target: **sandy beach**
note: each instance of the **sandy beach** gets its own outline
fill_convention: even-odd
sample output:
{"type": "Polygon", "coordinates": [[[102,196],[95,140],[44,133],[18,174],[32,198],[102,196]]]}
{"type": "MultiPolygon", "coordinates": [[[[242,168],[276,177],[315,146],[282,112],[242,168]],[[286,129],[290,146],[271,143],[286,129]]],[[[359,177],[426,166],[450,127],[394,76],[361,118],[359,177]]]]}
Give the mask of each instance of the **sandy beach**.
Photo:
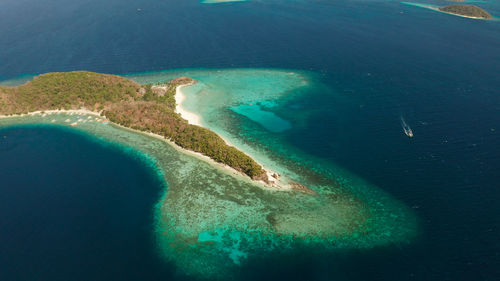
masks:
{"type": "Polygon", "coordinates": [[[175,101],[176,99],[176,112],[180,114],[183,119],[187,120],[189,124],[200,126],[202,126],[201,124],[201,120],[200,116],[194,113],[184,109],[182,105],[186,98],[186,97],[182,91],[181,88],[189,85],[180,85],[176,87],[175,101]]]}
{"type": "MultiPolygon", "coordinates": [[[[186,98],[185,94],[182,92],[182,88],[191,85],[192,84],[180,85],[176,87],[176,92],[175,96],[176,104],[176,112],[180,114],[183,119],[187,120],[189,124],[196,125],[202,127],[201,121],[201,117],[195,113],[192,112],[185,109],[182,105],[186,98]]],[[[280,174],[271,170],[270,170],[260,163],[256,162],[261,165],[266,172],[269,183],[263,183],[268,187],[273,187],[273,189],[282,190],[289,190],[294,189],[293,185],[284,181],[280,174]]],[[[228,145],[241,149],[235,146],[230,142],[226,139],[219,135],[228,145]]],[[[253,158],[248,152],[241,150],[244,152],[249,155],[253,158]]],[[[233,169],[225,165],[223,165],[232,170],[233,169]]],[[[196,153],[204,157],[209,158],[205,156],[197,153],[196,153]]]]}

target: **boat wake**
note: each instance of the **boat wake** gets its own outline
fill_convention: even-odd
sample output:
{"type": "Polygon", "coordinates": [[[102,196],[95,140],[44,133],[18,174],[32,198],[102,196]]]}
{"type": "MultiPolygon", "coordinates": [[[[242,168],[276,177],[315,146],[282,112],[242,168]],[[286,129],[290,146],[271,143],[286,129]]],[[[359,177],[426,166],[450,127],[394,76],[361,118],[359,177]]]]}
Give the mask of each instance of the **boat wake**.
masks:
{"type": "Polygon", "coordinates": [[[411,138],[412,137],[414,136],[413,133],[412,129],[410,127],[406,122],[402,116],[400,118],[402,129],[403,127],[404,132],[407,136],[411,138]]]}

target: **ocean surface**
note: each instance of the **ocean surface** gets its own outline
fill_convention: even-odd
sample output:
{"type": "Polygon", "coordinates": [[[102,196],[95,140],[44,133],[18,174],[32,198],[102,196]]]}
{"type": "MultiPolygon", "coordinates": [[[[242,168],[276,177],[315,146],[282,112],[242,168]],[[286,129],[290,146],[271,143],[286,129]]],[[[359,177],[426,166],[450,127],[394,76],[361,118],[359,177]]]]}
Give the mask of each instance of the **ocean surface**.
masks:
{"type": "MultiPolygon", "coordinates": [[[[186,89],[187,108],[202,115],[205,126],[242,145],[258,159],[267,163],[284,162],[290,170],[299,164],[323,174],[341,170],[368,183],[408,207],[417,219],[418,228],[409,242],[388,244],[368,249],[323,250],[309,247],[295,248],[292,254],[275,252],[260,259],[255,257],[239,268],[235,280],[500,280],[500,53],[500,22],[465,19],[391,1],[252,1],[212,4],[190,1],[4,0],[0,4],[0,77],[4,84],[19,84],[37,74],[54,71],[85,70],[124,75],[137,80],[160,81],[179,74],[189,74],[200,80],[199,84],[186,89]],[[415,137],[407,138],[401,126],[401,117],[412,129],[415,137]],[[197,99],[210,104],[207,108],[197,99]]],[[[155,230],[155,208],[174,182],[164,184],[147,155],[148,151],[138,152],[96,138],[84,132],[49,126],[3,126],[0,131],[0,280],[195,280],[201,276],[184,275],[186,267],[180,267],[162,256],[155,230]]],[[[500,1],[476,2],[494,16],[500,15],[500,1]]],[[[424,4],[445,5],[447,1],[429,1],[424,4]]]]}
{"type": "Polygon", "coordinates": [[[112,145],[75,131],[47,126],[14,126],[0,130],[1,147],[0,174],[1,182],[0,215],[0,279],[5,280],[142,280],[142,276],[150,276],[150,280],[172,277],[172,270],[158,260],[151,228],[154,216],[152,208],[164,186],[161,179],[149,166],[147,159],[138,154],[126,153],[116,145],[112,145]]]}

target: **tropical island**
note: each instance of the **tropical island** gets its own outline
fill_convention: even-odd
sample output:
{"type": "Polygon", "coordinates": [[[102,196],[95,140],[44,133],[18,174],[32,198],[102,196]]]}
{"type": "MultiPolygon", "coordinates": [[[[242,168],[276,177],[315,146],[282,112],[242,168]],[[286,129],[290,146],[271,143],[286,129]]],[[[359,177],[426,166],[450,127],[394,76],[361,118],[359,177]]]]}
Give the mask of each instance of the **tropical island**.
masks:
{"type": "MultiPolygon", "coordinates": [[[[342,249],[366,249],[396,243],[406,244],[415,236],[417,225],[413,213],[404,205],[370,184],[344,170],[337,168],[334,174],[321,174],[304,165],[276,165],[232,139],[203,127],[194,125],[191,118],[178,109],[184,104],[178,98],[191,98],[189,90],[183,92],[183,86],[193,84],[191,89],[198,87],[213,87],[200,72],[176,72],[172,74],[147,74],[143,79],[79,71],[67,73],[52,73],[41,75],[21,86],[0,86],[0,126],[49,126],[90,137],[101,144],[114,147],[146,164],[163,181],[164,187],[159,201],[154,207],[154,231],[159,254],[188,274],[211,280],[231,280],[231,273],[246,262],[269,253],[292,250],[296,248],[311,247],[331,250],[342,249]],[[282,176],[275,175],[268,168],[278,171],[282,176]],[[223,137],[236,145],[228,144],[223,137]]],[[[288,71],[264,70],[231,70],[207,72],[228,79],[247,77],[266,77],[280,85],[303,85],[303,78],[288,71]]],[[[205,107],[209,105],[201,94],[197,97],[205,107]]],[[[218,99],[215,92],[206,92],[210,98],[218,99]]],[[[271,92],[281,92],[274,83],[271,92]]]]}
{"type": "Polygon", "coordinates": [[[455,15],[472,18],[477,19],[491,19],[492,17],[488,12],[481,8],[473,5],[457,4],[455,5],[450,5],[442,7],[439,8],[439,11],[455,15]]]}
{"type": "Polygon", "coordinates": [[[219,163],[226,165],[246,175],[254,180],[269,183],[269,177],[264,169],[250,157],[236,148],[227,144],[220,136],[208,129],[188,123],[176,110],[176,101],[175,96],[177,87],[196,83],[193,79],[186,77],[181,77],[161,85],[142,85],[119,76],[82,71],[64,73],[49,73],[35,77],[33,81],[16,87],[0,86],[0,115],[13,116],[36,112],[81,110],[88,111],[104,117],[109,121],[127,128],[143,132],[152,133],[163,137],[184,149],[200,153],[219,163]]]}

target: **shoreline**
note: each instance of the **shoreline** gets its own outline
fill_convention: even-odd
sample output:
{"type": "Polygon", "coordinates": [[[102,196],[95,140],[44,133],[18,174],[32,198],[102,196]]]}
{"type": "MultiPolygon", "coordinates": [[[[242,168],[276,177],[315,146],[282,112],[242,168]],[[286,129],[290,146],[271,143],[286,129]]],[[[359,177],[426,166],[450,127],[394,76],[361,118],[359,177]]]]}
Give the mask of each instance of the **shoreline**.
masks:
{"type": "MultiPolygon", "coordinates": [[[[289,183],[282,181],[277,173],[270,171],[260,164],[266,172],[269,179],[269,183],[259,180],[254,180],[250,179],[243,173],[238,171],[227,165],[215,161],[209,157],[200,153],[183,148],[162,136],[151,132],[137,130],[114,123],[101,114],[102,112],[91,111],[82,107],[81,109],[61,110],[55,110],[35,111],[23,114],[13,115],[0,115],[0,119],[25,117],[32,116],[47,117],[54,115],[64,114],[69,115],[87,116],[87,120],[82,118],[75,122],[71,123],[67,120],[62,123],[56,123],[59,125],[66,125],[73,128],[78,126],[78,123],[88,121],[90,116],[94,117],[93,121],[103,123],[107,123],[125,130],[149,136],[163,141],[179,151],[197,158],[217,167],[221,168],[232,175],[240,177],[251,182],[264,189],[276,191],[290,191],[294,190],[306,193],[316,194],[311,190],[296,187],[297,183],[289,183]],[[274,175],[278,175],[275,179],[274,175]]],[[[187,86],[189,84],[185,84],[177,87],[187,86]]],[[[54,119],[50,123],[55,124],[54,119]]]]}
{"type": "Polygon", "coordinates": [[[184,94],[181,89],[184,87],[189,86],[194,84],[189,83],[191,84],[186,84],[180,85],[176,87],[176,92],[174,97],[176,102],[176,105],[175,112],[180,114],[183,119],[187,120],[189,124],[195,125],[198,126],[203,127],[201,124],[201,117],[197,114],[187,110],[183,108],[182,104],[186,100],[186,96],[184,94]]]}
{"type": "MultiPolygon", "coordinates": [[[[253,160],[263,168],[266,173],[267,179],[268,177],[268,182],[258,181],[256,182],[261,182],[267,187],[272,188],[276,190],[294,190],[305,193],[312,194],[316,194],[314,191],[298,183],[284,181],[282,176],[278,173],[267,168],[263,164],[256,161],[249,153],[234,145],[229,141],[225,138],[219,135],[226,143],[227,145],[232,146],[242,151],[246,154],[250,156],[253,160]]],[[[180,114],[183,119],[187,120],[189,124],[196,125],[205,128],[207,128],[201,124],[201,116],[193,112],[187,110],[181,105],[186,101],[186,97],[182,90],[183,86],[184,87],[190,86],[197,82],[186,84],[177,86],[176,89],[175,99],[176,101],[176,112],[180,114]]],[[[224,165],[232,170],[234,170],[226,165],[224,165]]],[[[205,155],[200,154],[201,156],[206,157],[205,155]]],[[[212,160],[214,163],[221,164],[216,162],[212,160]]]]}

